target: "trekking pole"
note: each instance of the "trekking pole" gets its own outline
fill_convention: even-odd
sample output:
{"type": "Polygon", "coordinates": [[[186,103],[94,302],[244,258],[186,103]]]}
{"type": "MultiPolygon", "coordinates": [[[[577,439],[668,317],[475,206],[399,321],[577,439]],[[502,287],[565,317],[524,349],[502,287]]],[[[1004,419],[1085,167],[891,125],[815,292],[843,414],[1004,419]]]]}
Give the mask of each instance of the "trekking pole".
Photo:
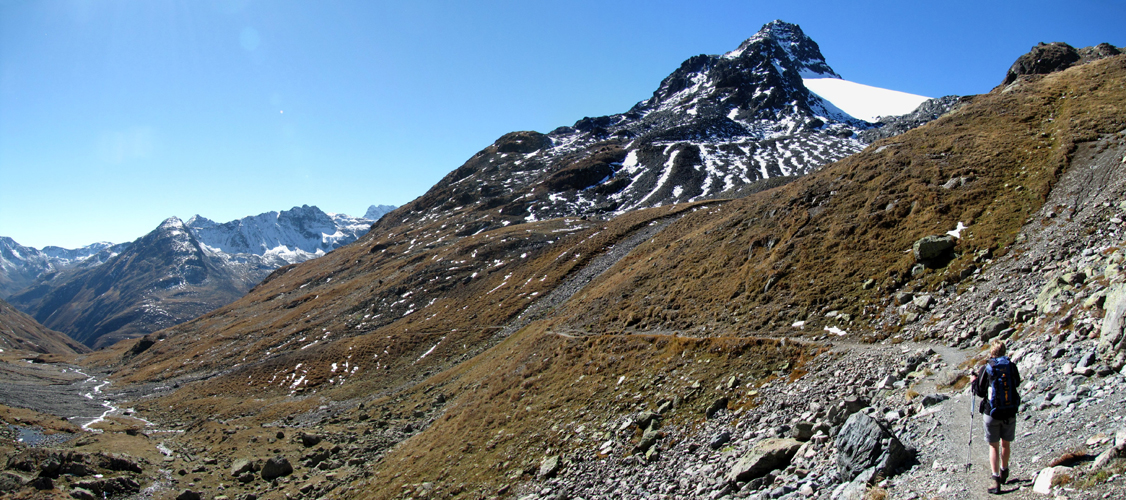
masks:
{"type": "Polygon", "coordinates": [[[969,413],[970,417],[969,424],[969,440],[967,450],[967,460],[965,466],[967,473],[972,467],[972,460],[971,458],[972,452],[973,432],[972,432],[974,424],[974,397],[972,383],[969,387],[969,413]]]}

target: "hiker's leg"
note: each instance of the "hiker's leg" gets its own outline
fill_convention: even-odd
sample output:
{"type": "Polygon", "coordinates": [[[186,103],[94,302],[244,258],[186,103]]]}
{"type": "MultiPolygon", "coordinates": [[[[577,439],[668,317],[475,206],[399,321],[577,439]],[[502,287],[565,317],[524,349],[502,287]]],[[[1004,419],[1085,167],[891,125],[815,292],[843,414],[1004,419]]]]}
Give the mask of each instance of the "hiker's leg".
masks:
{"type": "Polygon", "coordinates": [[[1011,448],[1010,441],[1004,440],[1002,439],[1000,442],[1001,453],[1000,460],[1000,465],[1001,469],[1008,469],[1011,448]]]}
{"type": "Polygon", "coordinates": [[[991,472],[993,476],[999,476],[1000,472],[1000,442],[989,442],[990,451],[989,454],[991,472]]]}

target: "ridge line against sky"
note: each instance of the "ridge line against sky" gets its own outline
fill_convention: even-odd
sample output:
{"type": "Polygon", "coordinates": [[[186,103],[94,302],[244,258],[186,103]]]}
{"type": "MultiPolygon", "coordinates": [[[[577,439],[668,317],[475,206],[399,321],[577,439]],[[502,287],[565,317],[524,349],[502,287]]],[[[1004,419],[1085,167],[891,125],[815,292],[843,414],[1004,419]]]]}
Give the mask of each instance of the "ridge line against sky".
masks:
{"type": "Polygon", "coordinates": [[[1125,46],[1126,2],[1081,0],[1062,7],[1057,2],[944,2],[940,7],[900,2],[763,2],[759,1],[627,2],[413,2],[119,1],[63,0],[55,2],[0,0],[0,234],[27,246],[79,247],[96,241],[129,242],[156,228],[166,217],[201,215],[220,222],[309,203],[329,212],[360,216],[372,204],[404,205],[504,133],[519,130],[549,131],[585,117],[621,113],[652,94],[662,80],[693,54],[725,54],[774,18],[798,24],[820,47],[829,65],[848,81],[931,97],[989,92],[1016,58],[1038,42],[1063,41],[1079,47],[1105,42],[1125,46]]]}

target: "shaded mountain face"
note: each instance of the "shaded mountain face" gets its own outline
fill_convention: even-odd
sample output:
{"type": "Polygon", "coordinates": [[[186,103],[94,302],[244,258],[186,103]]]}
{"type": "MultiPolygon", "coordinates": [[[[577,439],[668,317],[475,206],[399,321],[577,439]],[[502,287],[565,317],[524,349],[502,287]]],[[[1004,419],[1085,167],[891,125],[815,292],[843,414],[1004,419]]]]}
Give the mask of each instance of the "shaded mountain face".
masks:
{"type": "Polygon", "coordinates": [[[89,348],[81,344],[62,333],[47,328],[38,323],[35,319],[20,311],[5,301],[0,300],[0,353],[15,350],[47,354],[71,355],[88,352],[89,348]]]}
{"type": "Polygon", "coordinates": [[[0,237],[0,297],[6,297],[19,290],[32,284],[36,278],[44,274],[71,269],[89,268],[100,264],[119,253],[128,246],[128,243],[116,244],[100,242],[76,249],[66,249],[54,246],[47,246],[41,250],[31,247],[22,246],[9,237],[0,237]]]}
{"type": "Polygon", "coordinates": [[[178,218],[170,218],[149,234],[133,242],[125,251],[94,268],[48,276],[10,298],[10,302],[28,313],[45,326],[64,332],[84,344],[96,348],[180,323],[235,300],[272,269],[246,263],[232,265],[224,259],[210,255],[178,218]]]}

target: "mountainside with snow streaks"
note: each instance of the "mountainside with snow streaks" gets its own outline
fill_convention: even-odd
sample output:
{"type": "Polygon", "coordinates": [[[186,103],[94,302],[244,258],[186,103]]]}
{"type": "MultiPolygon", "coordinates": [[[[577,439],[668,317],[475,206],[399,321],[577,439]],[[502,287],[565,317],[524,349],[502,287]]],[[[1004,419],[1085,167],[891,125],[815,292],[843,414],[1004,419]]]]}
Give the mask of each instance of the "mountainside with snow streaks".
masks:
{"type": "Polygon", "coordinates": [[[465,235],[509,224],[573,215],[615,215],[642,208],[735,196],[750,186],[765,180],[800,176],[861,150],[867,143],[856,134],[877,126],[850,116],[803,86],[803,78],[840,78],[826,63],[816,43],[793,24],[775,20],[727,54],[693,56],[661,82],[654,94],[622,114],[582,119],[571,126],[560,127],[546,134],[528,131],[507,134],[445,177],[423,196],[390,215],[396,224],[421,213],[448,219],[465,235]],[[463,213],[466,222],[454,222],[463,213]]]}

